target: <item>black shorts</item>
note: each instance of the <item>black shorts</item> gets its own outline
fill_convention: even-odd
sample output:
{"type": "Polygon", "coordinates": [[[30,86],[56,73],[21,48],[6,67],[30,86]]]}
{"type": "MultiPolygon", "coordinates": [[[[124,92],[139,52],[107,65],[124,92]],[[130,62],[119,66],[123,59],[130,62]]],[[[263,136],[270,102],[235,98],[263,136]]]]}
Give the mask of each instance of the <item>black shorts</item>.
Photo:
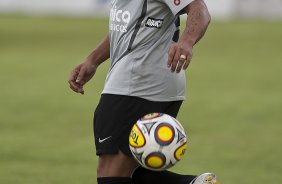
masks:
{"type": "Polygon", "coordinates": [[[180,108],[182,101],[165,102],[155,102],[136,97],[128,96],[107,94],[103,94],[97,107],[94,114],[94,135],[96,147],[96,155],[107,154],[117,154],[120,149],[126,156],[132,156],[129,147],[129,136],[131,129],[138,119],[147,114],[155,112],[165,113],[170,115],[176,117],[180,108]]]}

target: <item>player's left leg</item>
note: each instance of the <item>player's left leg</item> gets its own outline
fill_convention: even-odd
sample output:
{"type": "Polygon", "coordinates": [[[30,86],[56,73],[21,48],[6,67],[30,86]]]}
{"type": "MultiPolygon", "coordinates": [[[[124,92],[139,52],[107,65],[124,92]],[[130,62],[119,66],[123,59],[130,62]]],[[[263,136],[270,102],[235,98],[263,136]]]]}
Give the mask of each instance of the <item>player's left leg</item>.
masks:
{"type": "MultiPolygon", "coordinates": [[[[153,171],[140,167],[139,167],[133,172],[132,177],[133,184],[154,184],[158,183],[165,184],[217,184],[217,181],[215,175],[210,173],[205,173],[198,176],[194,175],[182,175],[178,174],[168,171],[153,171]]],[[[177,115],[181,105],[181,102],[172,102],[169,104],[164,104],[160,106],[164,107],[159,111],[154,109],[152,112],[162,112],[170,115],[176,118],[177,115]]]]}
{"type": "Polygon", "coordinates": [[[215,175],[211,173],[205,173],[198,176],[192,175],[182,175],[167,171],[151,171],[141,167],[138,167],[134,172],[132,176],[132,183],[135,184],[154,184],[158,183],[165,184],[218,184],[217,180],[215,175]]]}
{"type": "MultiPolygon", "coordinates": [[[[196,178],[196,175],[182,175],[178,174],[168,171],[153,171],[140,167],[138,167],[134,172],[132,176],[133,184],[154,184],[158,183],[165,184],[188,184],[196,178]]],[[[147,102],[150,104],[146,104],[146,107],[150,109],[150,112],[160,112],[168,114],[174,117],[176,117],[182,103],[181,101],[176,101],[174,102],[147,102]]]]}
{"type": "Polygon", "coordinates": [[[198,176],[192,181],[188,184],[218,184],[217,179],[215,174],[211,173],[204,173],[198,176]]]}

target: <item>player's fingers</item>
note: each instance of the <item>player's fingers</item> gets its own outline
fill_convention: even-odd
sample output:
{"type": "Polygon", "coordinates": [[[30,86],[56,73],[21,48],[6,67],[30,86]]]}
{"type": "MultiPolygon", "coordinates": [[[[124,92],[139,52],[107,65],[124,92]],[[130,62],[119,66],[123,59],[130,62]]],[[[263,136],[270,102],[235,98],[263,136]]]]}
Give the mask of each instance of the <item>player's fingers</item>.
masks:
{"type": "Polygon", "coordinates": [[[187,59],[184,65],[183,64],[183,68],[185,71],[188,67],[192,59],[192,55],[187,56],[187,59]]]}
{"type": "Polygon", "coordinates": [[[176,50],[173,60],[171,66],[171,71],[174,72],[175,72],[176,68],[178,64],[178,59],[179,61],[180,54],[179,50],[176,50]]]}
{"type": "Polygon", "coordinates": [[[79,88],[75,82],[69,82],[69,86],[74,92],[78,92],[78,90],[79,88]]]}
{"type": "Polygon", "coordinates": [[[85,80],[84,79],[86,71],[86,68],[84,67],[82,67],[79,72],[75,81],[77,83],[82,86],[85,84],[85,80]]]}
{"type": "Polygon", "coordinates": [[[76,91],[77,86],[78,87],[76,83],[75,82],[76,78],[78,74],[79,73],[77,69],[74,69],[70,74],[68,82],[70,86],[71,89],[75,91],[76,91]]]}
{"type": "Polygon", "coordinates": [[[185,71],[188,67],[190,63],[190,60],[187,60],[183,66],[183,68],[185,71]]]}
{"type": "Polygon", "coordinates": [[[79,70],[75,68],[75,69],[71,71],[68,82],[70,83],[71,81],[75,81],[76,77],[77,78],[79,71],[79,70]]]}
{"type": "Polygon", "coordinates": [[[168,68],[170,68],[172,64],[175,53],[175,47],[172,45],[169,50],[168,55],[168,60],[167,64],[168,68]]]}
{"type": "Polygon", "coordinates": [[[70,87],[74,92],[84,94],[84,91],[83,86],[81,86],[74,82],[71,82],[70,85],[70,87]]]}
{"type": "Polygon", "coordinates": [[[69,85],[72,90],[78,93],[80,93],[82,86],[75,82],[76,81],[69,80],[68,83],[69,81],[69,85]]]}
{"type": "Polygon", "coordinates": [[[185,65],[187,58],[186,60],[186,55],[182,54],[181,54],[179,58],[176,70],[176,73],[179,73],[184,65],[185,65]]]}
{"type": "Polygon", "coordinates": [[[75,92],[79,93],[84,94],[84,91],[81,85],[78,83],[76,81],[79,74],[80,69],[78,67],[74,69],[71,73],[69,77],[69,78],[68,82],[71,89],[75,92]]]}
{"type": "Polygon", "coordinates": [[[83,95],[84,94],[84,90],[82,85],[78,90],[78,94],[79,93],[83,95]]]}

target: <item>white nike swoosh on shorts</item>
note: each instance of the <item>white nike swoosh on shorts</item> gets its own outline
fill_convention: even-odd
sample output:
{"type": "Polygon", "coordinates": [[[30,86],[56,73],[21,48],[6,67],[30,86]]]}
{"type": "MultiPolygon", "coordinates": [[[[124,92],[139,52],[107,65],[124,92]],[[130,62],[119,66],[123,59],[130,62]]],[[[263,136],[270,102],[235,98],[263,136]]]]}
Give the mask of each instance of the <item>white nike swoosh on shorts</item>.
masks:
{"type": "Polygon", "coordinates": [[[108,136],[110,137],[107,137],[103,139],[100,138],[98,139],[99,143],[103,143],[105,141],[111,138],[113,136],[108,136]]]}

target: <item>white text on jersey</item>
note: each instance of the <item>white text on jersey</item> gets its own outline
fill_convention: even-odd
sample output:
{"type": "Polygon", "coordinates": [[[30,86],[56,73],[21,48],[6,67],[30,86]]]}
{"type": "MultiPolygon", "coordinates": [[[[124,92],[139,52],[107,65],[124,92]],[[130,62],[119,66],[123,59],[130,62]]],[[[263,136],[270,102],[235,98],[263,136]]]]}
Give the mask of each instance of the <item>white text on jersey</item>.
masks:
{"type": "Polygon", "coordinates": [[[129,11],[125,10],[117,9],[116,7],[112,7],[114,8],[111,8],[110,15],[111,22],[110,26],[110,30],[113,31],[123,32],[127,32],[127,26],[131,19],[131,15],[129,11]]]}

